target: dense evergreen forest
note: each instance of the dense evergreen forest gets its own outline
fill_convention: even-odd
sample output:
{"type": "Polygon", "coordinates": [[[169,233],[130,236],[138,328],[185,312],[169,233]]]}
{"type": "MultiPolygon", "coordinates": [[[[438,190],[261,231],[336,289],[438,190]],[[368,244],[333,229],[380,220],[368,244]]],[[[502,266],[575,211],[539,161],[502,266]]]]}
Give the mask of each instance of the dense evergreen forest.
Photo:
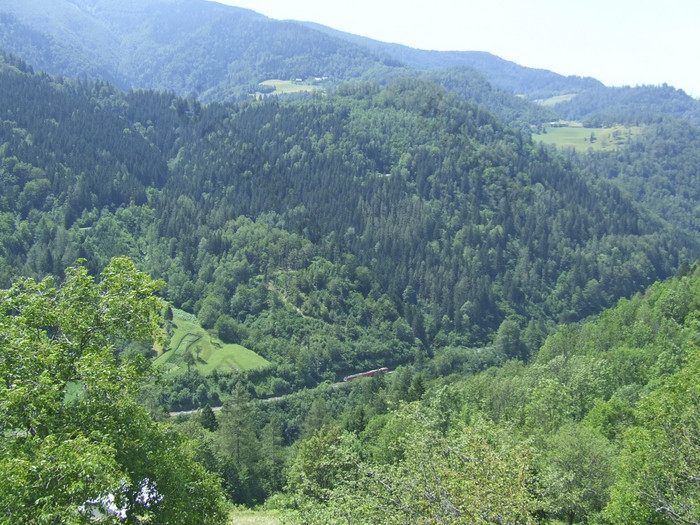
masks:
{"type": "MultiPolygon", "coordinates": [[[[401,363],[448,345],[484,346],[506,331],[519,342],[505,349],[506,357],[529,358],[555,323],[580,319],[673,273],[682,260],[693,260],[698,254],[696,231],[682,212],[690,211],[680,196],[667,198],[681,209],[663,220],[638,205],[604,177],[585,175],[574,160],[532,142],[525,133],[507,127],[477,105],[463,101],[429,80],[403,79],[384,87],[369,83],[343,85],[335,94],[289,102],[267,101],[207,106],[169,94],[140,91],[123,94],[105,83],[80,83],[35,73],[7,56],[3,70],[3,232],[2,275],[6,286],[17,271],[30,276],[58,275],[81,256],[95,275],[115,255],[129,255],[156,278],[164,278],[172,305],[197,314],[207,329],[223,315],[242,325],[238,340],[278,365],[286,382],[309,385],[339,377],[353,367],[401,363]],[[323,341],[309,340],[309,333],[324,333],[323,341]]],[[[685,195],[694,175],[675,169],[679,193],[685,195]]]]}
{"type": "MultiPolygon", "coordinates": [[[[698,400],[700,297],[699,137],[696,102],[670,87],[608,90],[590,79],[558,79],[557,94],[576,86],[577,98],[548,109],[494,87],[462,58],[415,53],[289,23],[282,33],[304,34],[300,47],[321,46],[327,53],[297,63],[281,35],[260,65],[210,66],[212,78],[205,97],[184,96],[202,72],[164,90],[120,90],[135,83],[105,66],[109,39],[92,18],[89,32],[106,40],[75,79],[41,72],[11,54],[0,52],[0,426],[0,523],[82,522],[223,523],[231,504],[277,508],[290,523],[698,523],[698,400]],[[564,114],[595,124],[644,124],[643,131],[613,151],[576,153],[533,142],[529,129],[564,114]],[[178,374],[154,363],[156,357],[178,349],[183,320],[202,329],[216,348],[235,344],[256,355],[266,366],[201,371],[201,346],[183,356],[178,374]],[[336,77],[324,89],[285,97],[244,97],[258,82],[282,71],[288,77],[320,65],[336,77]],[[392,372],[343,383],[345,375],[381,367],[392,372]],[[167,411],[198,409],[171,419],[167,411]]],[[[11,3],[10,14],[0,15],[0,45],[29,38],[38,59],[79,64],[77,43],[54,40],[40,23],[34,33],[16,17],[34,4],[11,3]]],[[[131,14],[98,0],[75,2],[108,11],[113,31],[127,27],[131,14]]],[[[275,34],[264,17],[237,10],[252,26],[275,34]]],[[[133,71],[147,85],[157,64],[146,61],[133,71]]],[[[196,61],[199,46],[191,46],[172,71],[196,61]]],[[[169,12],[168,25],[188,14],[212,22],[200,11],[169,12]]],[[[150,17],[135,33],[150,34],[150,17]]],[[[217,24],[234,24],[222,14],[217,24]]]]}

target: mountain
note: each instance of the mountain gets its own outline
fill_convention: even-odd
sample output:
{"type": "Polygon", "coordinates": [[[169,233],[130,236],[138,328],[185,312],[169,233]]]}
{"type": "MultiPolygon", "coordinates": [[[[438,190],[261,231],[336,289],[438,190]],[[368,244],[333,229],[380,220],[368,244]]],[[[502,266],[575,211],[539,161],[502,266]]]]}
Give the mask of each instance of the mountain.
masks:
{"type": "Polygon", "coordinates": [[[2,422],[5,471],[12,473],[0,486],[6,509],[22,523],[43,516],[66,521],[116,516],[170,523],[187,522],[196,511],[214,523],[231,520],[222,503],[260,505],[269,497],[302,521],[326,523],[356,511],[358,519],[420,521],[431,511],[437,521],[476,515],[494,521],[564,521],[656,522],[666,516],[695,519],[693,469],[676,458],[697,458],[697,383],[698,298],[700,243],[700,133],[692,100],[670,86],[609,89],[592,81],[521,68],[486,54],[424,52],[378,43],[304,24],[273,21],[249,11],[198,1],[5,0],[0,10],[0,45],[32,61],[0,50],[0,286],[4,303],[0,403],[12,417],[2,422]],[[644,124],[641,129],[619,131],[619,149],[581,153],[533,143],[530,124],[564,116],[597,125],[618,122],[644,124]],[[190,422],[157,423],[170,410],[203,408],[190,422]],[[250,97],[249,93],[275,89],[259,82],[274,79],[294,94],[250,97]],[[552,109],[514,95],[564,95],[552,109]],[[343,383],[344,377],[381,368],[393,372],[343,383]],[[447,505],[423,505],[426,493],[447,505]]]}
{"type": "Polygon", "coordinates": [[[344,372],[358,363],[399,362],[411,355],[416,340],[427,349],[447,344],[487,344],[503,326],[515,326],[531,340],[514,353],[525,357],[551,323],[582,318],[672,272],[683,259],[693,260],[700,253],[693,195],[698,135],[670,122],[656,123],[619,153],[595,157],[563,156],[531,142],[528,133],[504,125],[533,114],[535,105],[494,88],[472,67],[415,71],[396,65],[385,52],[292,22],[275,22],[253,12],[205,2],[161,0],[148,3],[60,0],[44,13],[37,2],[8,1],[5,8],[6,41],[36,42],[35,57],[65,56],[65,67],[83,67],[80,82],[39,72],[10,55],[2,55],[2,102],[3,186],[0,211],[3,215],[0,278],[9,283],[14,273],[58,275],[79,256],[87,259],[90,270],[97,273],[113,255],[129,254],[166,283],[175,306],[203,315],[202,324],[211,329],[220,316],[229,316],[255,334],[251,346],[268,360],[287,366],[303,358],[280,350],[278,337],[269,331],[269,320],[302,312],[301,323],[289,335],[320,331],[301,324],[320,322],[328,333],[352,320],[362,327],[353,344],[337,333],[325,347],[326,357],[304,376],[309,383],[344,372]],[[203,81],[202,98],[229,93],[265,76],[291,74],[324,64],[340,79],[358,75],[366,81],[340,83],[324,95],[203,105],[197,98],[176,96],[203,81]],[[107,82],[84,80],[106,67],[121,85],[179,85],[178,90],[123,92],[107,82]],[[278,253],[277,243],[295,248],[270,259],[258,255],[238,261],[243,249],[231,229],[257,237],[260,253],[278,253]],[[336,275],[336,289],[360,293],[338,303],[327,294],[336,275]],[[664,161],[682,136],[684,155],[664,161]],[[320,278],[315,259],[328,261],[320,278]],[[366,336],[386,343],[356,344],[366,336]],[[365,324],[376,317],[390,324],[365,324]]]}
{"type": "Polygon", "coordinates": [[[246,345],[283,369],[287,381],[313,382],[338,376],[354,366],[403,362],[419,348],[435,349],[448,344],[487,344],[504,326],[522,333],[523,344],[511,347],[512,356],[527,356],[553,322],[579,319],[673,272],[683,259],[694,259],[700,252],[697,234],[683,233],[640,206],[609,182],[581,171],[574,162],[532,142],[526,134],[502,124],[493,115],[426,79],[402,79],[382,87],[367,83],[341,85],[336,94],[293,101],[276,100],[204,106],[193,100],[149,91],[121,92],[103,82],[77,82],[40,73],[5,55],[0,72],[2,167],[0,276],[6,284],[18,272],[30,275],[60,274],[79,256],[96,273],[115,255],[128,255],[169,286],[167,292],[175,306],[197,313],[206,328],[225,315],[245,326],[246,345]],[[309,334],[325,334],[309,347],[309,334]]]}
{"type": "Polygon", "coordinates": [[[550,71],[523,67],[485,52],[442,52],[413,49],[344,33],[316,24],[273,20],[252,11],[201,0],[125,0],[117,3],[104,0],[6,0],[0,8],[0,48],[12,53],[41,70],[69,77],[106,80],[122,89],[168,89],[182,96],[193,96],[205,102],[245,99],[254,93],[270,91],[259,84],[270,79],[295,80],[329,89],[347,81],[366,80],[383,84],[405,76],[420,76],[438,82],[462,97],[485,106],[505,121],[522,127],[563,118],[594,122],[649,121],[663,114],[686,119],[696,125],[700,122],[700,102],[679,91],[670,94],[665,86],[621,89],[607,88],[595,79],[559,75],[550,71]],[[545,108],[531,101],[553,101],[545,108]]]}
{"type": "Polygon", "coordinates": [[[303,27],[296,23],[273,21],[249,10],[226,6],[207,1],[161,0],[146,2],[127,0],[116,3],[105,0],[58,0],[47,4],[40,0],[10,0],[2,5],[2,37],[0,45],[41,69],[66,76],[113,80],[121,88],[167,89],[183,95],[195,93],[204,100],[246,97],[259,82],[267,79],[326,76],[338,81],[357,77],[386,60],[366,49],[303,27]]]}
{"type": "Polygon", "coordinates": [[[39,73],[11,55],[1,55],[2,170],[0,279],[7,284],[17,272],[32,275],[60,274],[79,256],[95,274],[115,255],[127,254],[165,282],[174,305],[202,316],[201,323],[209,329],[224,315],[243,325],[253,349],[278,366],[297,368],[287,381],[331,379],[360,363],[370,366],[406,361],[417,348],[431,349],[449,344],[489,344],[503,327],[523,335],[509,357],[529,355],[553,323],[583,318],[665,276],[700,253],[693,195],[698,134],[662,119],[619,153],[588,158],[569,153],[563,156],[530,140],[529,132],[504,125],[535,114],[537,106],[492,87],[473,67],[412,71],[384,53],[293,22],[275,22],[253,12],[205,2],[162,0],[147,3],[63,0],[52,3],[47,17],[37,1],[5,3],[3,39],[13,42],[36,42],[34,57],[64,56],[61,67],[82,67],[81,81],[39,73]],[[314,95],[203,105],[197,97],[176,95],[200,84],[201,99],[229,93],[269,75],[280,76],[325,64],[340,79],[363,78],[314,95]],[[171,85],[171,90],[124,92],[102,80],[85,80],[104,67],[123,85],[171,85]],[[304,333],[334,333],[314,350],[304,346],[304,333]],[[359,327],[352,338],[336,331],[347,323],[359,327]],[[685,154],[667,161],[680,136],[685,154]],[[248,254],[238,234],[259,248],[257,254],[248,254]],[[290,325],[284,338],[271,327],[290,325]]]}
{"type": "Polygon", "coordinates": [[[401,63],[418,70],[428,70],[462,68],[466,67],[478,70],[495,86],[507,92],[525,97],[531,100],[543,99],[558,95],[579,93],[591,89],[604,87],[600,81],[587,77],[565,76],[546,70],[525,67],[483,51],[438,51],[417,49],[398,44],[387,43],[339,31],[314,23],[305,23],[310,27],[355,44],[361,45],[376,52],[390,56],[401,63]]]}
{"type": "MultiPolygon", "coordinates": [[[[106,80],[123,89],[139,88],[171,90],[182,96],[194,96],[204,101],[242,100],[263,89],[259,83],[271,79],[323,79],[312,81],[328,89],[345,81],[366,80],[384,83],[392,79],[420,73],[384,52],[295,22],[279,22],[247,10],[199,0],[161,0],[144,3],[132,0],[125,2],[58,0],[44,11],[40,0],[12,1],[0,7],[0,48],[13,53],[42,70],[71,77],[106,80]]],[[[449,84],[462,96],[485,105],[509,122],[519,121],[522,125],[556,119],[551,112],[493,87],[473,67],[449,72],[449,84]]],[[[437,80],[444,73],[433,73],[432,78],[437,80]]]]}
{"type": "MultiPolygon", "coordinates": [[[[108,500],[142,502],[143,515],[124,502],[131,520],[187,521],[182,505],[224,522],[223,505],[215,515],[206,504],[222,501],[219,482],[231,503],[256,505],[278,492],[277,504],[325,524],[350,509],[384,519],[387,499],[415,502],[416,489],[445,501],[435,519],[453,519],[468,493],[443,490],[477,481],[485,496],[464,512],[500,521],[608,519],[612,522],[653,522],[668,492],[682,495],[673,515],[694,501],[686,464],[676,466],[673,481],[657,484],[676,458],[698,457],[682,429],[697,431],[697,409],[687,394],[697,382],[697,267],[687,263],[700,257],[698,186],[700,135],[682,95],[672,88],[582,90],[573,101],[596,93],[596,104],[567,111],[646,124],[614,151],[579,153],[534,143],[527,124],[552,112],[497,88],[470,66],[415,70],[377,51],[295,23],[274,23],[252,12],[173,0],[126,4],[75,0],[42,4],[10,1],[1,17],[3,45],[16,45],[38,61],[33,65],[0,50],[0,287],[7,298],[2,360],[10,380],[0,394],[15,410],[5,428],[10,471],[22,473],[1,485],[1,494],[26,494],[9,509],[26,522],[47,480],[66,504],[50,498],[40,508],[54,519],[122,512],[108,500]],[[285,97],[247,97],[260,79],[320,67],[336,68],[327,89],[285,97]],[[133,442],[146,443],[147,460],[158,447],[196,475],[214,471],[207,494],[183,496],[170,465],[154,478],[151,463],[133,463],[133,442]],[[152,422],[171,410],[206,406],[203,414],[162,434],[152,422]],[[111,446],[116,427],[151,437],[111,446]],[[346,383],[343,377],[382,367],[394,373],[346,383]],[[156,347],[128,339],[157,330],[165,340],[156,347]],[[442,476],[425,491],[425,463],[442,476]],[[381,504],[355,489],[376,484],[381,504]],[[163,373],[137,381],[147,370],[145,356],[163,373]],[[26,404],[26,384],[41,394],[38,403],[26,404]],[[71,406],[89,407],[77,428],[71,406]],[[48,466],[27,476],[22,467],[27,461],[48,466]],[[669,450],[650,474],[640,467],[669,450]],[[35,367],[30,352],[45,354],[46,367],[35,367]],[[133,396],[121,397],[133,369],[133,396]],[[37,63],[76,76],[46,74],[37,63]],[[665,285],[648,285],[675,273],[678,277],[665,285]],[[129,466],[116,472],[114,452],[129,466]],[[480,504],[498,491],[498,506],[480,504]],[[478,469],[464,477],[464,458],[478,469]],[[165,312],[161,321],[142,301],[165,312]],[[594,323],[583,322],[616,303],[594,323]],[[159,89],[122,90],[143,83],[159,89]],[[151,300],[156,288],[169,304],[151,300]],[[122,424],[135,413],[138,428],[122,424]],[[224,403],[217,415],[207,405],[224,403]]],[[[398,503],[408,522],[425,517],[425,507],[398,503]]]]}
{"type": "Polygon", "coordinates": [[[553,108],[566,119],[582,121],[590,127],[605,126],[619,123],[633,125],[647,124],[651,122],[657,122],[664,117],[671,117],[689,122],[696,127],[700,126],[700,100],[692,98],[682,90],[664,84],[660,86],[616,87],[599,87],[585,91],[570,99],[556,104],[553,108]]]}
{"type": "Polygon", "coordinates": [[[431,70],[469,67],[480,71],[496,86],[510,93],[525,95],[531,99],[578,92],[603,85],[599,81],[558,75],[549,71],[526,68],[484,52],[443,52],[419,50],[347,34],[316,24],[275,21],[248,10],[203,1],[159,0],[155,2],[122,2],[63,0],[52,2],[49,9],[44,9],[41,0],[11,0],[3,8],[4,48],[44,70],[69,76],[93,76],[106,68],[121,87],[169,89],[184,95],[194,92],[205,94],[223,82],[248,85],[252,79],[328,76],[336,81],[356,79],[375,68],[431,70]],[[240,74],[227,77],[226,72],[236,71],[240,74]]]}
{"type": "Polygon", "coordinates": [[[649,122],[664,115],[686,120],[700,127],[700,101],[688,95],[684,91],[668,86],[607,87],[597,80],[589,77],[565,76],[546,70],[525,67],[486,52],[474,51],[436,51],[416,49],[397,44],[387,43],[339,31],[315,23],[305,23],[310,27],[355,44],[363,46],[377,53],[387,55],[411,68],[429,71],[469,68],[477,70],[494,86],[508,93],[518,95],[532,101],[544,101],[565,95],[560,101],[554,100],[550,107],[562,118],[569,120],[587,121],[590,125],[649,122]]]}

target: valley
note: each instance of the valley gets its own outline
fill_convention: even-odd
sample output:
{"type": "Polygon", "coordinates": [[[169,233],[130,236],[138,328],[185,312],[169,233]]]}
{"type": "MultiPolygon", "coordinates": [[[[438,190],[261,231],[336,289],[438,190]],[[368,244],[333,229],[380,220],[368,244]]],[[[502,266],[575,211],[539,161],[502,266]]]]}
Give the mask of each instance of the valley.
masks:
{"type": "Polygon", "coordinates": [[[597,80],[523,67],[485,52],[431,52],[376,41],[309,23],[269,19],[252,11],[198,0],[56,0],[45,10],[39,0],[13,0],[0,7],[0,427],[0,523],[148,522],[153,523],[670,523],[698,521],[700,365],[700,101],[670,86],[607,87],[597,80]],[[345,382],[360,372],[391,369],[345,382]]]}

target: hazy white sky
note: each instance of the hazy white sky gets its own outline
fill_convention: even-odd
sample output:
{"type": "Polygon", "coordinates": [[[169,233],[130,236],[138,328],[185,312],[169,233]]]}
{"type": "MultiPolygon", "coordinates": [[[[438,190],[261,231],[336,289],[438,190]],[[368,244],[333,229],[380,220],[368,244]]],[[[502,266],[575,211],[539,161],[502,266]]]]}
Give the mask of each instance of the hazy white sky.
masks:
{"type": "Polygon", "coordinates": [[[312,21],[340,30],[388,42],[393,42],[423,49],[487,51],[525,66],[548,69],[566,75],[593,76],[608,85],[670,84],[700,98],[700,0],[352,0],[215,0],[223,3],[248,8],[273,18],[312,21]]]}

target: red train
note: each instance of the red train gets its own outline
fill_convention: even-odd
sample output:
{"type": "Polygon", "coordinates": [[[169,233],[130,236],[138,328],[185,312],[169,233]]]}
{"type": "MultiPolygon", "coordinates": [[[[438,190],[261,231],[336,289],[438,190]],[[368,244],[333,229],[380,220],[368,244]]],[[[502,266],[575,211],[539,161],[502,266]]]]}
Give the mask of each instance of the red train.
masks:
{"type": "Polygon", "coordinates": [[[371,377],[377,374],[389,373],[389,370],[386,366],[381,368],[372,370],[356,374],[345,376],[343,379],[345,382],[354,380],[355,379],[363,377],[371,377]]]}

